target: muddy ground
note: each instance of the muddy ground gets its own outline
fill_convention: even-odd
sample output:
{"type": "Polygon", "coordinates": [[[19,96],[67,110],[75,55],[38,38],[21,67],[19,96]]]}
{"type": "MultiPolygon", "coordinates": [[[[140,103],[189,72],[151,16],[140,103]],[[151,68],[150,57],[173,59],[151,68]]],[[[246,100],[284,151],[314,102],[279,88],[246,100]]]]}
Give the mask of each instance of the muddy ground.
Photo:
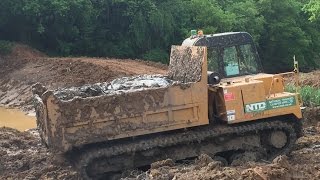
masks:
{"type": "MultiPolygon", "coordinates": [[[[166,74],[166,66],[158,64],[141,61],[106,59],[78,58],[49,58],[45,55],[24,45],[18,45],[10,56],[4,57],[0,57],[0,104],[12,107],[23,108],[27,110],[31,110],[31,105],[30,98],[31,94],[30,85],[36,82],[40,82],[50,88],[67,87],[99,82],[110,81],[116,78],[124,76],[142,74],[166,74]]],[[[278,157],[271,162],[262,161],[258,162],[250,162],[240,161],[230,166],[224,166],[219,162],[213,160],[206,155],[202,155],[196,159],[179,163],[172,162],[170,159],[152,164],[150,169],[146,171],[128,171],[123,174],[123,179],[161,179],[165,180],[174,179],[257,179],[265,180],[270,179],[320,179],[320,108],[307,108],[304,114],[305,118],[304,125],[304,136],[299,139],[291,155],[278,157]]],[[[8,128],[0,128],[0,179],[81,179],[81,177],[68,161],[60,156],[53,155],[41,142],[38,134],[36,130],[31,130],[23,132],[8,128]]],[[[313,85],[318,83],[320,72],[313,72],[315,73],[304,74],[302,78],[303,83],[313,85]]]]}
{"type": "Polygon", "coordinates": [[[309,109],[305,112],[306,116],[304,123],[304,136],[298,140],[292,153],[287,156],[279,156],[270,162],[266,161],[254,162],[250,162],[250,153],[248,156],[234,162],[229,166],[223,166],[221,162],[215,161],[205,154],[200,156],[196,159],[185,163],[175,163],[169,159],[162,161],[153,163],[148,171],[143,172],[135,171],[128,172],[124,175],[126,180],[155,179],[168,180],[187,179],[192,180],[199,179],[203,180],[216,179],[239,179],[272,180],[277,179],[281,180],[292,179],[320,179],[320,108],[315,108],[313,109],[309,109]]]}
{"type": "Polygon", "coordinates": [[[59,158],[54,156],[50,153],[46,147],[41,144],[40,138],[35,130],[30,130],[26,132],[20,132],[14,129],[8,128],[0,128],[0,156],[1,154],[0,163],[0,179],[31,179],[35,180],[40,179],[79,179],[79,175],[72,167],[68,162],[59,160],[59,158]]]}
{"type": "MultiPolygon", "coordinates": [[[[202,155],[196,159],[179,163],[176,163],[169,159],[167,160],[153,163],[148,171],[128,171],[123,174],[123,179],[130,180],[152,179],[163,180],[179,179],[183,180],[188,179],[192,180],[199,179],[207,180],[212,179],[255,179],[259,180],[288,179],[320,179],[320,108],[316,109],[307,109],[312,112],[313,116],[309,116],[304,122],[304,131],[305,135],[299,139],[291,155],[287,156],[279,156],[271,162],[264,161],[256,162],[252,162],[240,161],[230,166],[224,166],[219,162],[213,160],[206,155],[202,155]]],[[[31,130],[23,132],[8,128],[0,128],[0,179],[82,179],[79,174],[70,163],[60,156],[53,155],[41,142],[36,130],[31,130]]]]}

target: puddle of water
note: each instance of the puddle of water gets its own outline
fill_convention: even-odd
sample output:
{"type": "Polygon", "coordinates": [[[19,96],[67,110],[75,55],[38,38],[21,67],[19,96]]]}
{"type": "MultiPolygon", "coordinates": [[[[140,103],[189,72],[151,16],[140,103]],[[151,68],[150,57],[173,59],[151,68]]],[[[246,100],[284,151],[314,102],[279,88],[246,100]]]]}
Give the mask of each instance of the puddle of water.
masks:
{"type": "Polygon", "coordinates": [[[3,126],[12,128],[17,129],[20,131],[24,131],[28,129],[35,128],[36,128],[36,117],[27,115],[23,112],[15,109],[7,109],[3,107],[0,107],[0,127],[4,127],[3,126]]]}

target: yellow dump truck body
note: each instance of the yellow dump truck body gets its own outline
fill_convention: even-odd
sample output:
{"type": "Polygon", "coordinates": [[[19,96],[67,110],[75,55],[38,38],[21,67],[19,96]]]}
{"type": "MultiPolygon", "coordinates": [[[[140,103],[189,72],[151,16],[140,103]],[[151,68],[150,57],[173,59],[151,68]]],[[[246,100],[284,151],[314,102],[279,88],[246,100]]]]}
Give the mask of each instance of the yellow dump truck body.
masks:
{"type": "MultiPolygon", "coordinates": [[[[281,75],[255,73],[225,78],[220,82],[219,74],[212,72],[207,72],[207,48],[200,46],[173,46],[171,51],[169,71],[167,76],[155,75],[144,75],[128,78],[120,78],[113,81],[77,87],[59,89],[54,91],[48,90],[39,84],[33,86],[38,129],[43,140],[52,150],[60,152],[70,152],[71,160],[77,159],[76,163],[85,180],[91,177],[98,177],[108,172],[118,172],[124,169],[139,167],[147,165],[154,161],[169,158],[179,160],[197,156],[204,153],[214,156],[218,155],[227,156],[232,152],[237,153],[256,150],[270,158],[276,155],[289,153],[298,137],[301,137],[302,131],[300,119],[302,118],[298,93],[285,92],[283,79],[281,75]],[[250,121],[252,123],[241,123],[250,121]]],[[[231,160],[233,157],[223,157],[231,160]]],[[[216,39],[211,43],[217,43],[216,39]]]]}
{"type": "Polygon", "coordinates": [[[174,82],[165,87],[157,87],[137,89],[123,92],[119,91],[112,94],[104,94],[96,96],[86,97],[76,96],[66,99],[59,95],[59,91],[47,91],[42,94],[35,94],[36,103],[37,121],[41,136],[47,145],[53,149],[58,151],[65,152],[73,148],[92,143],[105,142],[111,140],[148,134],[202,125],[209,124],[207,103],[208,99],[207,76],[206,72],[207,64],[205,47],[187,47],[173,46],[171,55],[169,77],[174,82]]]}

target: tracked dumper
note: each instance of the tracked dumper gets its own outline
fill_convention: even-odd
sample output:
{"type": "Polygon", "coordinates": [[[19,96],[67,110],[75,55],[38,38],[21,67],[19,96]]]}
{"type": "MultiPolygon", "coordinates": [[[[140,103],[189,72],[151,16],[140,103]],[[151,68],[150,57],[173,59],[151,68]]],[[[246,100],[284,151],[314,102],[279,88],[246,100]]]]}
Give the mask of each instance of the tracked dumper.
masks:
{"type": "Polygon", "coordinates": [[[174,160],[179,160],[195,157],[203,153],[210,155],[226,162],[230,162],[239,157],[244,153],[252,152],[261,158],[272,158],[280,154],[285,154],[289,153],[297,138],[301,136],[301,116],[299,94],[285,92],[283,78],[280,74],[276,75],[261,73],[258,55],[254,47],[251,36],[246,33],[226,33],[213,35],[195,35],[187,39],[182,46],[172,46],[168,76],[156,75],[144,75],[133,77],[116,79],[115,81],[55,90],[48,90],[39,84],[33,86],[38,128],[43,141],[54,153],[62,153],[77,166],[85,179],[97,179],[121,172],[126,169],[131,169],[148,165],[155,161],[170,158],[174,160]]]}

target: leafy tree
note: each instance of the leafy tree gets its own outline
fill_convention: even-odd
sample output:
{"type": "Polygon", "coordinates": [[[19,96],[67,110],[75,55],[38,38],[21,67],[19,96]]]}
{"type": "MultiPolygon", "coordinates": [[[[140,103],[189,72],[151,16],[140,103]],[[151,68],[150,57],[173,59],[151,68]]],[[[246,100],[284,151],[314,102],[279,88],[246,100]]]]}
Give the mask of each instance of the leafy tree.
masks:
{"type": "Polygon", "coordinates": [[[303,11],[304,9],[306,13],[307,12],[311,14],[310,18],[309,19],[309,20],[314,21],[318,19],[319,19],[320,15],[320,1],[318,0],[310,0],[309,3],[308,3],[303,7],[303,11]]]}
{"type": "Polygon", "coordinates": [[[234,14],[236,16],[235,17],[232,30],[235,31],[245,31],[250,33],[253,37],[257,43],[260,38],[261,34],[264,28],[265,21],[264,17],[260,12],[254,0],[245,0],[241,1],[237,0],[234,0],[234,2],[230,1],[229,4],[226,5],[225,9],[234,14]]]}
{"type": "Polygon", "coordinates": [[[217,1],[213,0],[191,0],[190,4],[189,11],[191,14],[191,19],[190,21],[193,26],[192,30],[193,29],[201,29],[206,33],[213,33],[231,31],[236,17],[235,14],[223,10],[221,6],[219,5],[217,1]]]}
{"type": "Polygon", "coordinates": [[[302,5],[300,2],[292,0],[284,0],[280,1],[274,0],[264,0],[258,4],[261,10],[262,14],[266,20],[264,31],[261,35],[261,39],[259,43],[260,44],[261,52],[264,61],[263,64],[266,70],[272,72],[279,71],[288,71],[292,69],[292,58],[295,54],[301,63],[302,67],[308,66],[308,60],[304,57],[310,47],[312,42],[310,36],[306,33],[301,24],[300,20],[305,18],[301,12],[302,5]]]}
{"type": "Polygon", "coordinates": [[[188,37],[191,29],[202,29],[207,34],[231,31],[246,31],[252,34],[257,45],[265,68],[268,72],[277,71],[287,71],[292,69],[292,56],[296,55],[303,69],[308,70],[319,68],[320,64],[320,31],[319,14],[320,4],[318,0],[207,0],[67,0],[0,0],[0,39],[4,40],[24,42],[53,55],[65,56],[74,55],[119,57],[123,58],[141,58],[164,62],[168,62],[170,46],[174,44],[179,44],[188,37]]]}

